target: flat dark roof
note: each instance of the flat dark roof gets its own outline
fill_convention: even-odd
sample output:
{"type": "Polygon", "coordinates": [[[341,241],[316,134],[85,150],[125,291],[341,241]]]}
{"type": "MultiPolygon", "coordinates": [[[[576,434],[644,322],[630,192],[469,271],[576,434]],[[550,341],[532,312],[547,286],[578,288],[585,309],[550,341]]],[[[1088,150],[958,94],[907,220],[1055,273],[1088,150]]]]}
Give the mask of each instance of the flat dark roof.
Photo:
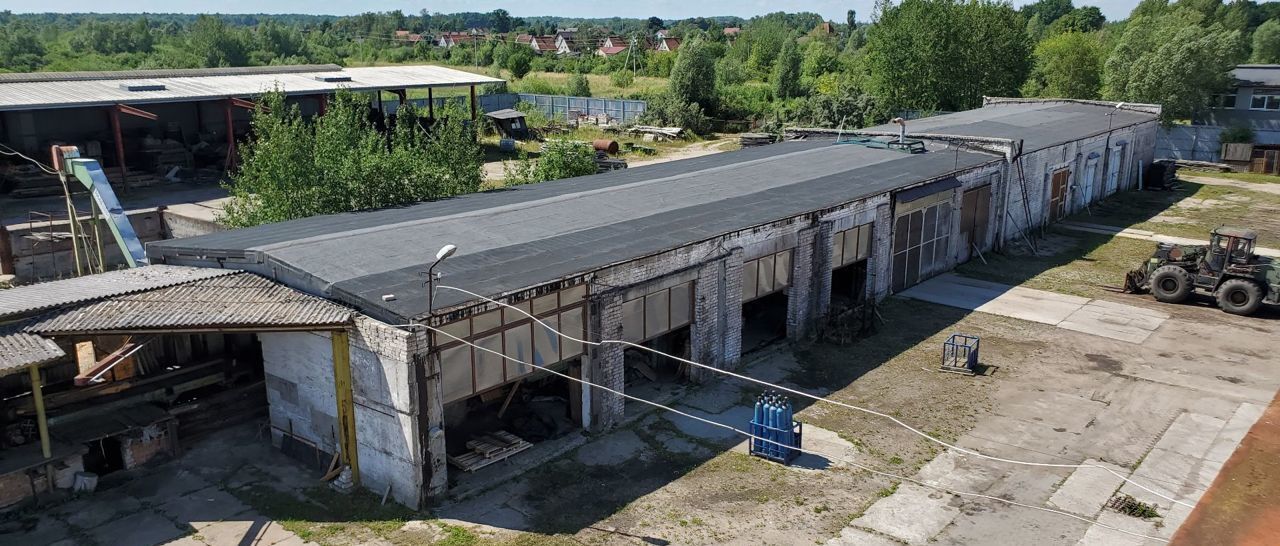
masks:
{"type": "MultiPolygon", "coordinates": [[[[947,176],[1001,159],[993,155],[953,150],[934,143],[928,153],[916,154],[821,141],[781,143],[620,171],[472,194],[399,208],[314,217],[196,237],[150,243],[146,248],[154,262],[216,266],[215,258],[227,258],[226,266],[257,271],[291,285],[348,303],[383,321],[407,321],[427,312],[423,274],[438,248],[449,242],[460,248],[441,268],[446,282],[481,294],[496,295],[529,288],[733,232],[824,209],[947,176]]],[[[470,301],[460,293],[438,290],[434,304],[438,310],[470,301]]]]}
{"type": "MultiPolygon", "coordinates": [[[[1105,104],[1073,101],[1035,100],[998,102],[977,109],[907,121],[907,133],[939,134],[1023,140],[1023,152],[1027,153],[1132,125],[1157,120],[1157,115],[1127,108],[1117,108],[1105,104]]],[[[865,129],[869,131],[898,132],[900,128],[894,123],[865,129]]]]}

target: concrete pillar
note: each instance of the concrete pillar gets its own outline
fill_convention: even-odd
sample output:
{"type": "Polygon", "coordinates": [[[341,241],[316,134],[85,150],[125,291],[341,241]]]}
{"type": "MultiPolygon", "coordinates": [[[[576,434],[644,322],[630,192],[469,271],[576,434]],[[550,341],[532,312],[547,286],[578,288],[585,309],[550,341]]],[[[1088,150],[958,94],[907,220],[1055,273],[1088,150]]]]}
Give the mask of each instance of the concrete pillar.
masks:
{"type": "MultiPolygon", "coordinates": [[[[593,383],[621,392],[625,392],[625,375],[624,348],[617,344],[589,347],[588,364],[584,367],[593,383]]],[[[622,338],[622,296],[620,292],[613,292],[592,297],[590,304],[589,330],[597,333],[593,340],[622,338]]],[[[583,400],[590,400],[592,432],[606,430],[620,423],[624,415],[624,398],[618,394],[594,388],[583,400]]]]}
{"type": "Polygon", "coordinates": [[[868,270],[871,277],[867,283],[867,295],[869,300],[878,301],[888,296],[892,286],[892,258],[893,222],[891,204],[885,203],[877,207],[872,233],[874,242],[868,270]]]}
{"type": "Polygon", "coordinates": [[[812,291],[815,319],[823,319],[829,314],[831,306],[832,281],[831,277],[834,229],[834,222],[826,221],[818,224],[814,240],[813,263],[814,287],[812,291]]]}
{"type": "Polygon", "coordinates": [[[448,473],[446,455],[443,392],[441,380],[441,367],[438,353],[434,352],[428,354],[416,353],[412,357],[417,396],[415,401],[421,447],[420,454],[423,480],[420,506],[426,506],[433,500],[441,499],[447,494],[448,484],[448,473]]]}
{"type": "Polygon", "coordinates": [[[741,247],[730,250],[730,254],[723,262],[723,273],[724,281],[721,293],[721,304],[718,309],[724,326],[721,332],[723,352],[723,369],[736,369],[741,360],[742,348],[742,280],[744,257],[744,251],[741,247]]]}
{"type": "Polygon", "coordinates": [[[787,289],[787,339],[792,340],[800,339],[809,332],[814,316],[813,310],[814,270],[814,248],[817,232],[815,225],[801,229],[797,234],[797,244],[791,256],[791,275],[790,284],[787,289]]]}

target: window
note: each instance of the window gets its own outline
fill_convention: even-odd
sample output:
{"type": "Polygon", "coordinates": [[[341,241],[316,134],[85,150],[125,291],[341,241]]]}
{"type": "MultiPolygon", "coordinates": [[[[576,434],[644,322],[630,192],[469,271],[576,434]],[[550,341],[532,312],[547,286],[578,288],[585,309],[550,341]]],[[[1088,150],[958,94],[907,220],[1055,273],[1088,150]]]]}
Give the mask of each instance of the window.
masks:
{"type": "Polygon", "coordinates": [[[1214,105],[1215,108],[1232,109],[1236,107],[1237,99],[1237,94],[1223,94],[1215,96],[1214,105]]]}
{"type": "Polygon", "coordinates": [[[833,242],[831,266],[834,269],[855,262],[868,259],[871,245],[870,243],[872,224],[868,223],[836,233],[833,237],[833,242]]]}
{"type": "Polygon", "coordinates": [[[743,303],[780,291],[789,285],[791,269],[791,249],[744,262],[742,277],[742,299],[743,303]]]}
{"type": "Polygon", "coordinates": [[[1250,108],[1252,110],[1280,110],[1280,95],[1260,95],[1256,94],[1252,96],[1250,108]]]}
{"type": "Polygon", "coordinates": [[[623,338],[628,341],[639,343],[673,331],[689,324],[692,317],[692,299],[693,285],[691,281],[669,288],[660,290],[622,303],[622,316],[623,338]]]}
{"type": "Polygon", "coordinates": [[[951,228],[951,205],[948,200],[898,216],[895,220],[895,240],[893,262],[893,288],[895,292],[913,285],[937,272],[946,266],[951,228]]]}

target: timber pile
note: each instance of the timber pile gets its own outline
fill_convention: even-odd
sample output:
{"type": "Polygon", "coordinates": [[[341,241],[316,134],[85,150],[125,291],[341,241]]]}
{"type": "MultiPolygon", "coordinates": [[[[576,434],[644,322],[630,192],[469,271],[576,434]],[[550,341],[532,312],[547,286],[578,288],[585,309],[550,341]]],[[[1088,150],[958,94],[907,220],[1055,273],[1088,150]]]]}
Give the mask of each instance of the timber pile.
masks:
{"type": "Polygon", "coordinates": [[[468,441],[465,446],[472,451],[459,456],[448,456],[448,462],[467,472],[472,472],[510,457],[533,446],[534,445],[506,431],[499,431],[468,441]]]}
{"type": "Polygon", "coordinates": [[[752,147],[765,145],[775,143],[775,137],[773,134],[765,133],[742,133],[740,136],[740,141],[741,147],[752,147]]]}
{"type": "Polygon", "coordinates": [[[63,194],[62,184],[58,177],[46,173],[33,165],[15,165],[9,167],[3,174],[2,185],[13,197],[27,197],[57,195],[63,194]]]}
{"type": "Polygon", "coordinates": [[[665,127],[643,126],[638,125],[630,128],[628,132],[644,135],[647,140],[651,139],[656,140],[681,139],[683,132],[683,128],[679,127],[665,127]]]}

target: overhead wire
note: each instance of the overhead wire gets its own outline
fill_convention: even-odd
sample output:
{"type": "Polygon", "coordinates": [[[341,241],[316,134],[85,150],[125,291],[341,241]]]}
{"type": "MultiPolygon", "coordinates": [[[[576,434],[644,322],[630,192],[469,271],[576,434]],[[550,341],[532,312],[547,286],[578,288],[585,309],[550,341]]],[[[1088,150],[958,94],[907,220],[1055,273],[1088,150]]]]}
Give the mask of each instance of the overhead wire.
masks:
{"type": "Polygon", "coordinates": [[[52,175],[58,175],[59,173],[51,167],[37,160],[25,155],[10,147],[0,142],[0,147],[5,149],[0,150],[0,154],[8,156],[15,156],[25,160],[33,164],[46,173],[52,175]]]}
{"type": "Polygon", "coordinates": [[[604,339],[597,342],[577,338],[563,333],[522,309],[464,289],[441,284],[436,287],[457,291],[516,311],[527,316],[545,328],[561,337],[590,346],[600,346],[606,344],[621,345],[647,351],[690,365],[813,400],[887,419],[897,425],[929,441],[964,454],[1003,463],[1037,467],[1082,469],[1086,468],[1099,469],[1107,472],[1136,487],[1161,498],[1189,508],[1194,508],[1194,505],[1159,492],[1105,466],[1093,464],[1044,463],[999,457],[986,454],[946,442],[918,429],[887,413],[811,394],[795,389],[761,380],[673,355],[629,341],[604,339]]]}
{"type": "MultiPolygon", "coordinates": [[[[512,362],[538,369],[557,376],[694,420],[731,431],[752,441],[757,441],[828,459],[829,455],[814,450],[795,447],[781,443],[775,440],[758,436],[730,425],[715,421],[585,380],[542,366],[511,357],[502,352],[481,346],[438,328],[423,324],[412,324],[403,326],[419,326],[448,337],[476,349],[490,353],[512,362]]],[[[845,463],[878,476],[911,483],[930,489],[959,496],[978,498],[1000,502],[1013,506],[1037,510],[1067,517],[1092,524],[1106,529],[1149,540],[1168,542],[1166,539],[1123,529],[1081,516],[1060,510],[1018,502],[1000,497],[981,493],[959,490],[917,479],[886,472],[855,461],[839,457],[836,461],[845,463]]]]}

